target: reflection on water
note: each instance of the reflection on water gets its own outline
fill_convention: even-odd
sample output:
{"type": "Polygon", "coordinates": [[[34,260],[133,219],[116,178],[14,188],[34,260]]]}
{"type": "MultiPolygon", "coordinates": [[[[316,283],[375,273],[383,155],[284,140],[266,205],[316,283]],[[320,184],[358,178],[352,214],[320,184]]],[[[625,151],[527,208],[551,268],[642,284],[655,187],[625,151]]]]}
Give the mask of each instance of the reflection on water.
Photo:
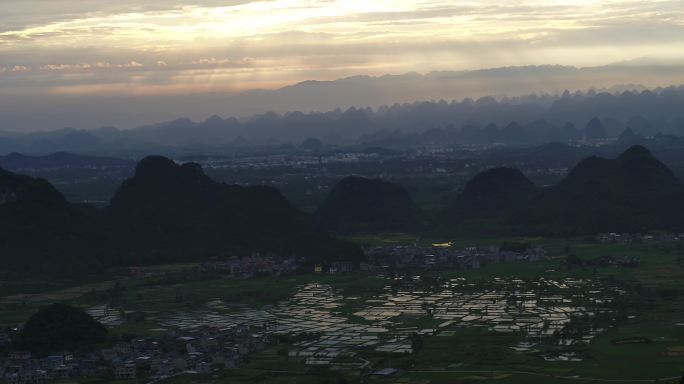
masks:
{"type": "Polygon", "coordinates": [[[107,326],[115,326],[123,324],[122,310],[110,307],[111,306],[104,304],[106,305],[100,305],[89,308],[86,312],[95,319],[101,323],[107,326]]]}
{"type": "MultiPolygon", "coordinates": [[[[309,284],[301,287],[293,297],[267,309],[248,309],[229,313],[227,305],[220,300],[211,300],[203,310],[171,314],[163,320],[162,325],[188,330],[208,326],[222,329],[248,324],[270,335],[309,335],[289,352],[290,356],[304,357],[310,365],[327,365],[343,357],[347,365],[360,366],[368,362],[353,359],[355,349],[363,347],[389,353],[412,353],[411,334],[450,336],[460,327],[485,327],[494,332],[514,333],[521,336],[522,341],[512,349],[522,353],[535,351],[539,343],[572,346],[590,342],[607,327],[614,316],[614,298],[625,292],[600,281],[588,279],[538,280],[530,281],[498,278],[485,282],[470,282],[462,278],[442,281],[426,289],[419,276],[399,281],[390,281],[382,295],[364,301],[352,311],[344,310],[344,305],[358,299],[344,296],[329,285],[309,284]]],[[[549,360],[575,361],[581,358],[567,352],[544,356],[549,360]]]]}

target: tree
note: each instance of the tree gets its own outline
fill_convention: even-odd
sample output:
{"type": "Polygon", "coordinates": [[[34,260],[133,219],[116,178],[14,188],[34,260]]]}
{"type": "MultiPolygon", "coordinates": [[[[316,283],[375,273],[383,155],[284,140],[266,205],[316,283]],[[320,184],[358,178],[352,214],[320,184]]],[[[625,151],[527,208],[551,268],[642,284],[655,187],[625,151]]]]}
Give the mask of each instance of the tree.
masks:
{"type": "Polygon", "coordinates": [[[410,336],[411,343],[411,347],[415,353],[419,352],[422,349],[423,343],[421,336],[413,332],[410,336]]]}
{"type": "Polygon", "coordinates": [[[575,267],[581,267],[583,263],[581,259],[577,256],[575,254],[571,254],[566,257],[566,261],[568,269],[572,269],[575,267]]]}

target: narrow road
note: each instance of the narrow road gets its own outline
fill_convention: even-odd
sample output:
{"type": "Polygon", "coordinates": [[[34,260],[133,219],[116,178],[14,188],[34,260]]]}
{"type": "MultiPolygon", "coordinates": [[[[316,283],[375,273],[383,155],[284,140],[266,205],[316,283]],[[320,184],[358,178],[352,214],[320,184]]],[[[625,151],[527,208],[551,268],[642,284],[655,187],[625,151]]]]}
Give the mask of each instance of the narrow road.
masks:
{"type": "Polygon", "coordinates": [[[479,373],[488,374],[514,374],[536,376],[569,380],[600,382],[610,382],[627,383],[631,382],[640,383],[653,383],[667,381],[674,381],[679,380],[681,376],[651,379],[611,379],[593,378],[574,376],[564,376],[522,371],[497,371],[475,370],[412,370],[408,373],[471,373],[475,374],[479,373]]]}

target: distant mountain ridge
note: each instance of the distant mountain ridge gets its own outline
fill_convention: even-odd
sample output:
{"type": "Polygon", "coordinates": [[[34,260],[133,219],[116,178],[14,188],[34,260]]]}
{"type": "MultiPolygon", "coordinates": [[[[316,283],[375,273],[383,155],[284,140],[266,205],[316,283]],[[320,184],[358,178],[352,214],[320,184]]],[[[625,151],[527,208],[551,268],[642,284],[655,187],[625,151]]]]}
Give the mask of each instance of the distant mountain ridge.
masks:
{"type": "MultiPolygon", "coordinates": [[[[157,121],[170,121],[183,115],[198,121],[215,114],[242,118],[271,111],[281,114],[293,111],[301,111],[305,113],[364,107],[378,108],[382,106],[432,100],[464,100],[506,95],[512,98],[522,95],[539,95],[545,93],[594,89],[598,92],[620,93],[626,90],[638,92],[660,86],[679,85],[684,77],[684,66],[681,61],[665,60],[661,58],[611,64],[602,66],[581,68],[558,65],[535,65],[463,70],[445,70],[422,74],[414,72],[373,76],[362,75],[323,81],[309,80],[275,89],[257,89],[240,92],[212,92],[188,94],[150,93],[143,95],[81,94],[59,95],[50,93],[25,95],[18,94],[8,98],[0,106],[0,129],[19,131],[75,126],[80,129],[109,125],[129,128],[157,121]]],[[[483,120],[482,124],[518,121],[522,123],[544,117],[536,116],[531,118],[509,117],[483,120]]]]}
{"type": "Polygon", "coordinates": [[[310,113],[295,111],[284,113],[262,113],[245,119],[223,118],[214,115],[203,121],[195,121],[185,118],[124,130],[108,127],[90,130],[65,129],[54,131],[23,134],[0,134],[0,153],[18,152],[36,154],[66,151],[81,154],[107,154],[140,156],[152,152],[228,148],[300,142],[308,138],[315,138],[329,144],[354,144],[410,146],[437,143],[502,143],[514,145],[537,144],[558,141],[599,140],[611,137],[617,138],[627,129],[647,137],[660,133],[684,135],[684,86],[612,93],[594,91],[506,98],[484,97],[459,101],[426,101],[392,105],[377,108],[357,107],[310,113]]]}

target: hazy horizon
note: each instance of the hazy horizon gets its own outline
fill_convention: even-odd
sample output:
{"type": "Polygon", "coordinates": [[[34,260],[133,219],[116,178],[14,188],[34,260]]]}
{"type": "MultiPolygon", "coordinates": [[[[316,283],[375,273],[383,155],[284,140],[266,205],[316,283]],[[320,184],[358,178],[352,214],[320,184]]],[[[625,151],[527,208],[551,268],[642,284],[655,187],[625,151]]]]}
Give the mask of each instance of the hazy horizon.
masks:
{"type": "Polygon", "coordinates": [[[331,111],[336,109],[361,108],[376,108],[398,104],[435,100],[456,101],[493,97],[500,99],[522,97],[533,95],[559,95],[565,91],[576,92],[599,91],[616,92],[662,88],[684,84],[684,67],[646,59],[642,59],[602,66],[581,68],[561,65],[513,66],[455,71],[438,71],[375,75],[359,74],[331,80],[310,79],[271,89],[260,88],[237,92],[209,92],[155,95],[79,94],[57,95],[50,94],[30,95],[17,94],[0,102],[0,132],[18,132],[47,131],[65,128],[92,129],[108,126],[126,129],[183,118],[202,121],[212,116],[246,118],[268,112],[285,113],[298,111],[306,113],[331,111]]]}
{"type": "Polygon", "coordinates": [[[629,0],[525,1],[506,3],[484,0],[455,3],[437,0],[404,1],[220,0],[121,1],[35,0],[6,0],[0,7],[0,130],[21,131],[64,127],[87,128],[112,125],[124,128],[186,116],[195,119],[210,115],[243,116],[271,110],[281,112],[289,110],[315,111],[357,106],[373,106],[426,99],[450,100],[489,95],[518,95],[536,92],[556,92],[632,84],[654,87],[681,84],[684,72],[684,2],[671,0],[641,2],[629,0]],[[411,91],[371,77],[372,84],[345,89],[337,85],[334,94],[318,92],[281,95],[278,89],[309,80],[328,81],[356,76],[457,71],[561,64],[578,70],[554,73],[493,73],[461,74],[444,83],[425,81],[405,84],[411,91]]]}

